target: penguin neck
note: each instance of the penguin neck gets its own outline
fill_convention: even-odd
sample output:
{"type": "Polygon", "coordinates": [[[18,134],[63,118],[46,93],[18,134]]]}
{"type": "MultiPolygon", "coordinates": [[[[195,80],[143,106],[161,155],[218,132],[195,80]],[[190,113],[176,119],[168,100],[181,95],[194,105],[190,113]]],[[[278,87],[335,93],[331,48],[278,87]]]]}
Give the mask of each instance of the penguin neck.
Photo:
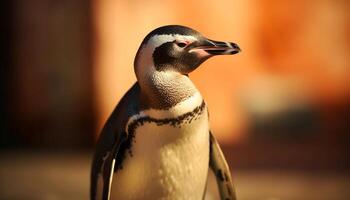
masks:
{"type": "Polygon", "coordinates": [[[138,72],[137,77],[141,90],[141,107],[145,109],[152,108],[154,109],[165,110],[169,109],[198,93],[197,89],[188,76],[181,74],[178,72],[168,70],[166,71],[157,71],[155,67],[152,66],[148,72],[144,71],[141,76],[138,72]]]}

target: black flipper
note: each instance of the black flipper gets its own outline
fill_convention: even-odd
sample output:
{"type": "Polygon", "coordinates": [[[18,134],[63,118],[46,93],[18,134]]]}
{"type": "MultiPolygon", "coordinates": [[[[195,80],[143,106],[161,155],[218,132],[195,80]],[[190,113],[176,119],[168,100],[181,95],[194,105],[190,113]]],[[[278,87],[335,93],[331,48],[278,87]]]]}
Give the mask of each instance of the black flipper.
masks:
{"type": "Polygon", "coordinates": [[[102,171],[103,173],[103,187],[102,200],[109,200],[113,177],[114,170],[116,162],[116,158],[118,154],[120,148],[120,144],[125,140],[123,140],[114,145],[112,150],[107,157],[104,162],[102,171]]]}
{"type": "Polygon", "coordinates": [[[131,116],[136,115],[139,111],[139,106],[138,98],[140,89],[138,83],[135,83],[133,87],[126,93],[117,106],[107,121],[102,131],[96,146],[96,149],[93,160],[91,174],[90,197],[91,200],[101,199],[101,194],[103,200],[109,200],[110,191],[112,183],[113,175],[115,171],[114,168],[117,164],[122,164],[117,162],[121,162],[123,148],[123,144],[126,140],[128,136],[127,136],[125,131],[127,123],[131,116]],[[102,174],[102,183],[98,182],[98,177],[102,174]],[[102,190],[98,190],[99,187],[102,190]]]}
{"type": "Polygon", "coordinates": [[[115,163],[117,156],[121,156],[118,153],[120,149],[121,144],[125,141],[125,137],[124,134],[120,134],[120,135],[113,145],[109,150],[105,149],[102,154],[102,150],[96,152],[94,158],[92,169],[91,178],[91,200],[101,199],[104,200],[109,200],[110,193],[114,171],[115,163]],[[102,175],[102,185],[97,185],[101,183],[98,183],[98,175],[102,175]],[[102,194],[97,194],[97,188],[102,186],[102,194]],[[97,195],[102,195],[102,199],[101,196],[97,197],[97,195]]]}
{"type": "Polygon", "coordinates": [[[218,143],[210,131],[210,161],[209,163],[210,167],[213,171],[216,178],[217,183],[221,199],[222,200],[236,200],[236,196],[229,167],[218,143]]]}

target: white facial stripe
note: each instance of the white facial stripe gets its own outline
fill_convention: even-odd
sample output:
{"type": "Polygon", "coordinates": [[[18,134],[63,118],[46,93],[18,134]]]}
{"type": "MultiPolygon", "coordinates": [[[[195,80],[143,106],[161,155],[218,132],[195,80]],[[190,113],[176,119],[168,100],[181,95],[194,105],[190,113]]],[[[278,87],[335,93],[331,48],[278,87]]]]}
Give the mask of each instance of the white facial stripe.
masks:
{"type": "Polygon", "coordinates": [[[150,40],[146,43],[145,48],[149,49],[153,54],[154,49],[167,42],[171,42],[175,40],[180,42],[181,41],[186,41],[190,42],[197,41],[197,40],[194,36],[186,35],[173,34],[169,34],[167,35],[156,35],[149,39],[150,40]]]}
{"type": "Polygon", "coordinates": [[[155,49],[165,43],[175,41],[173,40],[180,41],[187,41],[191,43],[191,42],[198,41],[196,40],[198,39],[193,36],[187,35],[171,34],[167,34],[169,35],[156,35],[150,38],[148,42],[144,44],[139,55],[136,65],[142,68],[149,67],[153,67],[154,65],[152,56],[155,49]]]}

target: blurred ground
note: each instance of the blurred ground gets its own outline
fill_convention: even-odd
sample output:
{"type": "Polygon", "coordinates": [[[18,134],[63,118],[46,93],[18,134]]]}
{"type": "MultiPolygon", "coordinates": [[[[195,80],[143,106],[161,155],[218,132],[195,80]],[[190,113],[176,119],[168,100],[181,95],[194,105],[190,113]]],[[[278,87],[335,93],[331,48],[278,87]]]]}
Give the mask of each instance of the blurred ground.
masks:
{"type": "MultiPolygon", "coordinates": [[[[0,162],[0,200],[20,200],[24,199],[31,200],[73,200],[88,199],[90,161],[91,153],[86,152],[74,153],[11,152],[11,153],[2,152],[0,162]]],[[[322,172],[290,171],[254,170],[245,170],[233,169],[233,175],[237,194],[239,200],[346,200],[350,199],[350,173],[341,173],[333,171],[322,172]]],[[[213,199],[217,199],[215,192],[215,183],[211,176],[209,183],[209,187],[207,196],[207,200],[213,199]]]]}

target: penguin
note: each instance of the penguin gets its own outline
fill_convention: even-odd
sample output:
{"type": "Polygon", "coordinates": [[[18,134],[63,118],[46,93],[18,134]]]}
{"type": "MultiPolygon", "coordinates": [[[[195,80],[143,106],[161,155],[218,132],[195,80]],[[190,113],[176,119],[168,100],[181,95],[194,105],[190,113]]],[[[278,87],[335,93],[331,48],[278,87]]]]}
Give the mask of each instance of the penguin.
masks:
{"type": "Polygon", "coordinates": [[[92,165],[90,195],[92,200],[156,200],[160,199],[173,200],[197,200],[204,199],[209,168],[214,171],[221,200],[235,200],[236,198],[230,170],[218,143],[210,130],[208,110],[206,104],[198,90],[190,79],[188,75],[209,58],[218,55],[232,55],[241,51],[236,43],[215,41],[208,39],[195,30],[181,25],[166,25],[158,28],[149,33],[142,42],[136,54],[134,62],[134,69],[137,81],[124,95],[106,122],[98,139],[92,165]]]}

